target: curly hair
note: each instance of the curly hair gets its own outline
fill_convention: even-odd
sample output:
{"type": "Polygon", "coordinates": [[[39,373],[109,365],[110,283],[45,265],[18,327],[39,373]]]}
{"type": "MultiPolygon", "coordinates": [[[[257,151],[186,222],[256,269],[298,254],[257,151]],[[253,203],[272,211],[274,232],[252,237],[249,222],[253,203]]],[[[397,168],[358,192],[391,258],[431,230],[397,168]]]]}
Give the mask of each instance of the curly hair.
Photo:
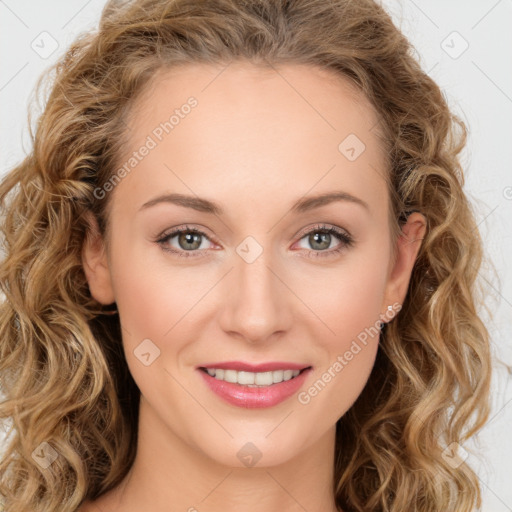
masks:
{"type": "Polygon", "coordinates": [[[465,461],[453,468],[442,452],[452,443],[462,443],[479,431],[488,419],[491,360],[489,334],[477,310],[484,297],[476,278],[483,259],[483,247],[471,204],[463,191],[464,177],[458,155],[466,143],[467,130],[462,120],[451,112],[438,85],[420,68],[412,47],[383,8],[372,0],[157,0],[111,1],[104,7],[98,28],[78,35],[64,56],[38,79],[36,90],[47,84],[49,94],[34,133],[29,129],[33,147],[29,155],[6,175],[0,186],[1,228],[4,255],[0,267],[0,285],[5,297],[0,307],[0,385],[4,396],[0,406],[0,419],[9,420],[10,430],[0,461],[0,492],[8,512],[76,510],[85,499],[95,499],[121,482],[135,458],[140,391],[131,376],[122,349],[120,319],[91,297],[80,256],[89,228],[84,212],[95,214],[102,234],[108,233],[109,195],[100,200],[94,192],[112,178],[126,138],[126,119],[136,98],[148,87],[158,71],[189,63],[228,64],[237,59],[270,67],[281,64],[307,64],[339,74],[361,89],[377,111],[387,147],[388,187],[392,205],[388,216],[393,237],[397,237],[409,211],[420,211],[427,219],[427,231],[414,266],[407,295],[400,314],[382,330],[375,366],[360,397],[337,423],[333,491],[337,505],[346,512],[471,511],[482,505],[478,477],[465,461]],[[42,470],[34,455],[44,442],[59,455],[47,470],[42,470]]]}

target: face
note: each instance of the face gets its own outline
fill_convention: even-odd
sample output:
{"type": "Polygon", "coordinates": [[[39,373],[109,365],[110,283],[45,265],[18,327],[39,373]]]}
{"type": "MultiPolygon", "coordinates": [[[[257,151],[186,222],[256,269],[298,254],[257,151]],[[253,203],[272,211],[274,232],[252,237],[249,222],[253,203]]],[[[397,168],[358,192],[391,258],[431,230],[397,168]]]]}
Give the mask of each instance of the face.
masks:
{"type": "Polygon", "coordinates": [[[223,71],[221,67],[193,65],[159,74],[150,88],[137,101],[129,121],[127,152],[120,157],[120,166],[129,162],[110,195],[108,252],[103,250],[105,241],[98,236],[84,245],[84,266],[92,295],[102,303],[116,302],[123,330],[123,342],[127,363],[141,392],[143,420],[162,426],[173,436],[216,462],[242,467],[244,451],[262,454],[261,464],[272,466],[291,459],[307,448],[332,435],[337,420],[353,405],[369,378],[377,352],[379,319],[391,320],[403,301],[425,223],[419,214],[412,214],[397,243],[395,260],[388,218],[387,163],[377,131],[379,119],[367,99],[344,79],[315,68],[295,64],[267,71],[246,63],[233,63],[223,71]]]}

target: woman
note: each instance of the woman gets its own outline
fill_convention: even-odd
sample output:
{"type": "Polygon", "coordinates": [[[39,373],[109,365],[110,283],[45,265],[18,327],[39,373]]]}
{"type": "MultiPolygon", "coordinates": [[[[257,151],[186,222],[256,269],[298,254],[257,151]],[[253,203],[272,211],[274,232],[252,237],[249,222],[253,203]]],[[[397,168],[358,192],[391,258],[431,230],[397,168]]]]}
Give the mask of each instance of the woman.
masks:
{"type": "Polygon", "coordinates": [[[192,510],[469,511],[481,505],[478,479],[465,460],[464,442],[484,425],[489,413],[490,356],[488,334],[476,311],[479,300],[474,285],[482,256],[481,241],[466,195],[458,155],[467,137],[464,124],[449,109],[440,90],[413,58],[410,45],[380,6],[372,1],[142,1],[107,3],[97,32],[81,35],[55,68],[55,81],[35,135],[33,152],[3,180],[0,188],[5,254],[0,271],[2,287],[0,369],[5,398],[0,407],[0,417],[12,419],[13,430],[0,464],[0,490],[8,512],[32,510],[130,511],[192,510]]]}

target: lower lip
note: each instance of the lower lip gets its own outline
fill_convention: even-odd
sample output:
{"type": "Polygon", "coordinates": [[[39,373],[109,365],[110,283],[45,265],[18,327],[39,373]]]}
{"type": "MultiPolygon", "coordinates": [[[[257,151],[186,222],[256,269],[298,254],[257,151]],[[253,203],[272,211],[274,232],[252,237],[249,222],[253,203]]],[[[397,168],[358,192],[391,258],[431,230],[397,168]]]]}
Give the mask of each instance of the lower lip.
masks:
{"type": "Polygon", "coordinates": [[[288,398],[298,391],[303,384],[311,368],[304,370],[296,377],[289,380],[263,387],[251,387],[219,380],[211,376],[206,372],[200,369],[198,370],[209,387],[215,393],[229,403],[236,406],[246,408],[263,408],[275,406],[288,398]]]}

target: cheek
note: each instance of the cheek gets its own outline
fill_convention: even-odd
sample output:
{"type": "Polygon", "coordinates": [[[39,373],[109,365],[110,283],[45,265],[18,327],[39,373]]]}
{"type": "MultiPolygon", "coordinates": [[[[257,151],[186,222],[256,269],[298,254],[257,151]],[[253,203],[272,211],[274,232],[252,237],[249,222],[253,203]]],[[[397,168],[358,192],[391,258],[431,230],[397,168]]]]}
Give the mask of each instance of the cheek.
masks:
{"type": "Polygon", "coordinates": [[[367,382],[373,367],[380,339],[380,328],[379,324],[382,301],[386,280],[385,261],[373,266],[362,264],[347,267],[338,273],[338,279],[325,279],[322,294],[317,286],[303,291],[316,306],[314,311],[322,321],[308,322],[305,327],[311,327],[310,338],[315,340],[319,364],[314,378],[310,383],[298,396],[299,403],[305,406],[304,410],[325,424],[333,424],[350,408],[357,399],[367,382]],[[313,324],[321,329],[322,335],[317,331],[315,337],[313,324]]]}
{"type": "Polygon", "coordinates": [[[316,277],[314,281],[306,278],[299,292],[308,304],[314,305],[310,308],[315,315],[303,327],[309,330],[309,338],[315,341],[319,362],[316,378],[299,398],[301,404],[309,404],[307,409],[323,418],[327,422],[334,422],[349,409],[364,388],[373,367],[380,339],[380,317],[387,279],[388,259],[374,248],[346,259],[339,267],[316,277]]]}
{"type": "Polygon", "coordinates": [[[116,244],[113,239],[111,257],[112,279],[117,306],[122,327],[122,337],[126,359],[131,372],[141,390],[146,388],[149,393],[157,384],[158,379],[163,379],[164,387],[169,375],[156,371],[182,364],[183,352],[189,350],[190,340],[196,339],[203,324],[204,309],[208,306],[211,297],[208,293],[219,278],[214,267],[208,269],[171,262],[164,254],[137,241],[124,242],[120,235],[116,244]],[[149,362],[149,367],[144,365],[149,362]]]}
{"type": "Polygon", "coordinates": [[[150,269],[133,264],[133,260],[127,259],[116,266],[116,276],[114,280],[114,286],[117,306],[122,324],[125,329],[124,335],[129,334],[135,341],[140,338],[160,338],[171,326],[169,324],[171,319],[169,313],[173,308],[172,294],[166,293],[160,282],[159,286],[152,277],[150,269]]]}
{"type": "Polygon", "coordinates": [[[111,265],[111,275],[117,307],[122,328],[122,337],[126,359],[132,374],[139,386],[145,382],[149,375],[155,377],[154,369],[161,366],[163,360],[162,356],[163,341],[171,335],[165,336],[177,320],[175,311],[182,311],[179,300],[184,294],[176,291],[181,289],[175,279],[172,284],[164,282],[166,275],[158,271],[153,262],[148,259],[148,250],[145,255],[125,233],[112,238],[111,265]]]}
{"type": "Polygon", "coordinates": [[[299,287],[295,287],[298,297],[303,297],[314,317],[319,320],[322,331],[326,336],[322,336],[333,347],[341,347],[367,328],[374,326],[379,319],[385,292],[387,262],[382,259],[375,261],[358,257],[352,262],[344,263],[337,268],[327,272],[318,273],[312,278],[301,278],[299,287]]]}
{"type": "Polygon", "coordinates": [[[354,338],[363,330],[368,327],[373,326],[378,319],[381,309],[385,286],[385,276],[383,270],[377,266],[370,268],[364,268],[359,272],[354,271],[345,277],[342,288],[335,292],[331,293],[332,300],[338,306],[337,311],[332,307],[330,313],[337,333],[344,341],[348,338],[354,338]]]}
{"type": "MultiPolygon", "coordinates": [[[[186,273],[167,268],[166,272],[148,259],[148,254],[144,255],[136,250],[130,251],[127,246],[123,247],[119,246],[117,252],[112,251],[113,283],[117,306],[122,327],[122,339],[125,356],[131,374],[143,395],[155,405],[164,396],[175,403],[184,397],[178,386],[173,386],[174,381],[165,370],[172,371],[170,361],[175,361],[189,338],[183,335],[182,327],[187,322],[180,321],[193,306],[193,300],[197,301],[197,294],[187,288],[186,273]]],[[[159,410],[165,410],[166,405],[162,403],[159,410]]]]}
{"type": "Polygon", "coordinates": [[[184,266],[170,264],[159,248],[150,243],[134,237],[130,239],[130,234],[119,230],[112,240],[111,269],[112,279],[118,310],[125,330],[124,335],[129,334],[134,341],[152,337],[156,340],[162,340],[165,335],[192,305],[193,299],[197,300],[201,290],[197,290],[200,279],[189,280],[194,269],[187,270],[184,266]]]}

